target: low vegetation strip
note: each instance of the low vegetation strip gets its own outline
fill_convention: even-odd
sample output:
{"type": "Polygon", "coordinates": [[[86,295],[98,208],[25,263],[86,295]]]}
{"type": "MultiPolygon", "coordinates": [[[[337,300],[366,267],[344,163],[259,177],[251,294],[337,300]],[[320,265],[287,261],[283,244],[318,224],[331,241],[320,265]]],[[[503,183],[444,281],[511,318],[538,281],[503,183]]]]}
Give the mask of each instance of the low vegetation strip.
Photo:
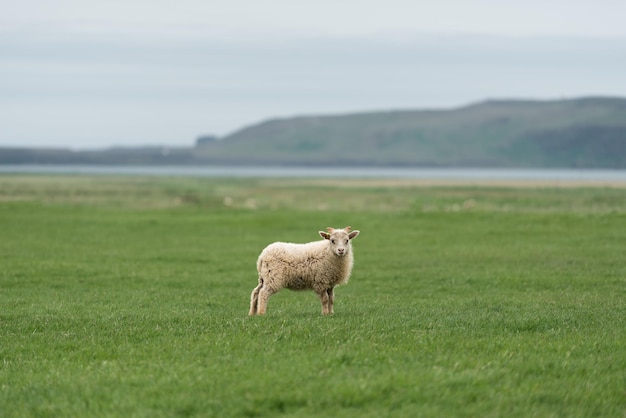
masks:
{"type": "Polygon", "coordinates": [[[625,203],[621,189],[593,188],[564,189],[455,186],[317,183],[277,180],[167,178],[0,176],[0,409],[6,417],[39,416],[331,416],[621,416],[625,413],[626,326],[625,203]],[[248,317],[250,291],[256,284],[256,256],[272,240],[306,242],[317,238],[313,232],[331,225],[351,225],[362,232],[354,243],[355,263],[349,286],[338,287],[334,315],[320,316],[318,298],[312,292],[275,294],[264,317],[248,317]]]}

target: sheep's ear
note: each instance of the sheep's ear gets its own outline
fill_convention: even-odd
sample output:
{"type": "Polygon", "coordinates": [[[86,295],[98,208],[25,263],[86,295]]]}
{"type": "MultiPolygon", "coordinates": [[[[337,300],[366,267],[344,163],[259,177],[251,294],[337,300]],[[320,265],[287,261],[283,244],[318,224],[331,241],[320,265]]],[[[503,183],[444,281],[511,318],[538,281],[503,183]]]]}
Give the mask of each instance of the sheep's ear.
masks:
{"type": "Polygon", "coordinates": [[[351,226],[346,226],[344,229],[345,232],[350,232],[351,228],[351,226]]]}
{"type": "Polygon", "coordinates": [[[360,231],[358,230],[356,230],[352,232],[349,235],[349,239],[352,239],[359,235],[360,231]]]}
{"type": "Polygon", "coordinates": [[[322,231],[319,231],[320,236],[324,238],[325,239],[329,240],[330,238],[330,234],[322,231]]]}
{"type": "Polygon", "coordinates": [[[327,227],[326,230],[327,228],[328,233],[332,233],[331,234],[335,231],[335,229],[331,227],[327,227]]]}

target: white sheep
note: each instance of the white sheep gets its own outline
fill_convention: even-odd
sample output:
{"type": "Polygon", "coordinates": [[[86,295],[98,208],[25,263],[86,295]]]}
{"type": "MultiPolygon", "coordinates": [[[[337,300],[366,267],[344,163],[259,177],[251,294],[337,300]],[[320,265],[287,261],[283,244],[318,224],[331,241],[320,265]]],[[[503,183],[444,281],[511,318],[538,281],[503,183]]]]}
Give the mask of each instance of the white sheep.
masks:
{"type": "Polygon", "coordinates": [[[347,283],[353,266],[353,255],[350,241],[359,234],[358,230],[350,232],[351,226],[341,229],[327,228],[328,232],[318,231],[323,240],[302,244],[275,242],[269,245],[262,251],[257,260],[258,279],[259,285],[252,291],[249,316],[265,314],[269,297],[283,288],[287,288],[291,290],[312,290],[319,296],[322,306],[322,314],[332,314],[334,302],[334,288],[338,285],[347,283]]]}

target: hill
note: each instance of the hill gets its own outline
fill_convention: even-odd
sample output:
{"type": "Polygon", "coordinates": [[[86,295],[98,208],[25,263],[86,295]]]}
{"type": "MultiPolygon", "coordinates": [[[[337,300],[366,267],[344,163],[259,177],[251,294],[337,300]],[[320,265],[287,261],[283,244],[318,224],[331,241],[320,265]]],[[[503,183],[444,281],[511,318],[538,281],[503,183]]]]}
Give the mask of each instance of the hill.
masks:
{"type": "Polygon", "coordinates": [[[626,98],[583,98],[568,100],[548,101],[492,100],[450,110],[393,111],[332,116],[307,116],[271,120],[245,128],[218,141],[210,142],[196,148],[196,157],[205,161],[244,164],[275,164],[412,166],[495,167],[626,168],[626,98]]]}
{"type": "Polygon", "coordinates": [[[590,97],[578,99],[552,101],[492,100],[450,110],[407,110],[324,116],[306,116],[269,120],[240,130],[223,138],[199,137],[195,147],[169,148],[160,147],[114,148],[98,151],[75,151],[63,149],[40,149],[0,148],[0,164],[99,164],[142,165],[235,164],[244,165],[305,165],[328,166],[334,165],[373,166],[547,168],[587,168],[626,169],[626,99],[590,97]]]}

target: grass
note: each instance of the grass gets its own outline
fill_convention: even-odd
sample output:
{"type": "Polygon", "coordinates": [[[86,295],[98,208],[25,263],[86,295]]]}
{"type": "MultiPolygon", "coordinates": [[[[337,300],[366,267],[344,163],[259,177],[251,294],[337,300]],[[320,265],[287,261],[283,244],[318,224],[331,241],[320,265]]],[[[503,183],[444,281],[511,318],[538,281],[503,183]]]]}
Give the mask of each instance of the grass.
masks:
{"type": "Polygon", "coordinates": [[[465,186],[428,187],[412,184],[369,181],[272,180],[110,177],[56,177],[3,175],[0,180],[0,409],[4,417],[40,417],[305,416],[310,417],[452,416],[573,417],[626,415],[626,265],[624,261],[626,209],[622,188],[521,188],[465,186]],[[355,241],[355,268],[349,285],[338,289],[334,317],[322,317],[315,294],[283,291],[271,298],[266,317],[247,318],[249,295],[256,282],[255,259],[262,248],[272,240],[309,241],[328,225],[357,227],[362,233],[355,241]]]}

